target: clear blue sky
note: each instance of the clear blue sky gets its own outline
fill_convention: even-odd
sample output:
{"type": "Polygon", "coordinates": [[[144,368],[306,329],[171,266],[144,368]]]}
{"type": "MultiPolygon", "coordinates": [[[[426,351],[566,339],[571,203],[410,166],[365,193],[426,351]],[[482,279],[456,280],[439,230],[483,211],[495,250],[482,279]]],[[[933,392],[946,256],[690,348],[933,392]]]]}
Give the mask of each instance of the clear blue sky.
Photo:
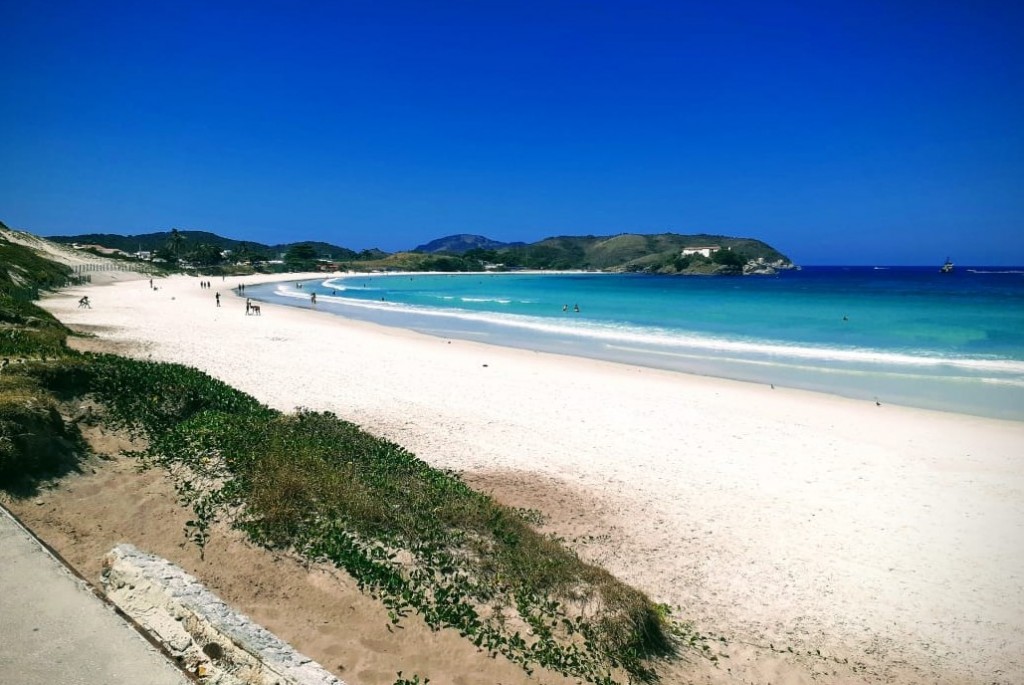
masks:
{"type": "Polygon", "coordinates": [[[531,241],[553,235],[634,232],[720,233],[764,239],[803,264],[933,264],[950,257],[961,264],[1024,264],[1024,3],[1006,0],[802,2],[566,1],[154,2],[3,2],[0,8],[4,55],[0,64],[0,221],[43,235],[101,232],[136,234],[181,227],[263,242],[321,239],[353,248],[405,249],[451,233],[477,233],[501,240],[531,241]]]}

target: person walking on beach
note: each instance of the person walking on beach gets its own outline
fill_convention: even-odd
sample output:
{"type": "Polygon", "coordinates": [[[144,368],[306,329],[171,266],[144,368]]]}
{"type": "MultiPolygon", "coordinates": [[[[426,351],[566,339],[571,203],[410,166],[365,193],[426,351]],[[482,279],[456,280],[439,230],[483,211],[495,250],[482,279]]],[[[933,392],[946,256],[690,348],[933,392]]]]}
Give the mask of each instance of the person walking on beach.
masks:
{"type": "Polygon", "coordinates": [[[311,296],[311,303],[312,305],[316,305],[316,293],[312,293],[311,296]]]}
{"type": "Polygon", "coordinates": [[[217,293],[215,293],[216,306],[219,307],[220,307],[220,295],[218,291],[217,293]]]}
{"type": "Polygon", "coordinates": [[[251,309],[251,299],[247,297],[246,302],[246,313],[247,317],[250,313],[251,309]]]}

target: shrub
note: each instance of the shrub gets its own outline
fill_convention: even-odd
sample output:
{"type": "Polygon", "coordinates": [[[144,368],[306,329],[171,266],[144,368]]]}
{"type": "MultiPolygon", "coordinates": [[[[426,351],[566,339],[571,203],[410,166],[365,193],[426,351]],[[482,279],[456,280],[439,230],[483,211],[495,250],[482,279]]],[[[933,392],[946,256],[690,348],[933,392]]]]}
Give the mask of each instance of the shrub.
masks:
{"type": "Polygon", "coordinates": [[[52,397],[40,388],[28,377],[8,372],[0,376],[0,487],[16,492],[31,491],[39,480],[66,472],[77,465],[79,441],[75,433],[67,429],[52,397]]]}

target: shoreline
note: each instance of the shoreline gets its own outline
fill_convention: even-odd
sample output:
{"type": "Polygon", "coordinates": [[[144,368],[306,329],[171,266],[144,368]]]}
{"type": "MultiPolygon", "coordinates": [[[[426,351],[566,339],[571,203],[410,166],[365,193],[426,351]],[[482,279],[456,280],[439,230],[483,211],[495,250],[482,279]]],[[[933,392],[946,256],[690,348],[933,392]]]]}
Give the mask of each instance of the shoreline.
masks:
{"type": "Polygon", "coordinates": [[[191,277],[158,278],[154,292],[145,280],[73,288],[43,300],[42,305],[70,326],[91,326],[101,340],[125,346],[131,356],[192,365],[278,409],[325,409],[398,443],[436,467],[458,470],[471,482],[540,509],[561,507],[548,523],[559,536],[582,539],[578,551],[657,600],[677,606],[703,630],[758,645],[759,655],[739,655],[729,666],[759,680],[767,662],[772,682],[801,682],[804,667],[765,648],[768,643],[821,652],[863,664],[871,682],[892,677],[899,682],[1014,682],[1024,678],[1024,589],[1013,579],[1024,576],[1024,552],[1011,541],[1024,539],[1024,423],[872,403],[824,394],[442,338],[266,303],[261,316],[245,316],[242,300],[223,296],[235,282],[323,279],[317,274],[212,281],[222,306],[191,277]],[[77,297],[88,291],[94,309],[77,310],[77,297]]]}
{"type": "MultiPolygon", "coordinates": [[[[317,310],[349,319],[406,329],[437,337],[466,340],[514,348],[587,358],[674,372],[774,386],[796,388],[858,400],[1024,422],[1024,361],[918,354],[905,351],[848,347],[837,344],[787,343],[781,340],[720,338],[700,333],[662,331],[641,325],[624,328],[601,321],[499,311],[423,306],[349,297],[343,292],[336,294],[318,284],[338,278],[354,278],[360,288],[368,278],[395,274],[343,275],[322,275],[306,284],[307,290],[288,286],[289,281],[272,281],[276,287],[255,287],[254,298],[306,310],[310,291],[318,294],[317,310]]],[[[433,276],[438,274],[412,274],[408,276],[433,276]]]]}

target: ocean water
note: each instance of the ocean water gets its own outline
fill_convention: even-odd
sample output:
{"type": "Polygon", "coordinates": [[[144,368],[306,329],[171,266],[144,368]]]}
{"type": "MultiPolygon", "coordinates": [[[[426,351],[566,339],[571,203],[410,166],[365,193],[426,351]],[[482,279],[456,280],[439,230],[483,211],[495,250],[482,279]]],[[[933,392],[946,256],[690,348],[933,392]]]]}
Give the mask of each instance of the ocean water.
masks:
{"type": "Polygon", "coordinates": [[[945,276],[932,267],[807,267],[770,276],[726,277],[668,277],[633,274],[568,273],[346,275],[313,282],[268,284],[246,288],[247,297],[310,308],[310,294],[317,293],[317,310],[441,336],[595,358],[741,380],[822,391],[860,399],[1024,421],[1024,268],[960,268],[945,276]]]}

